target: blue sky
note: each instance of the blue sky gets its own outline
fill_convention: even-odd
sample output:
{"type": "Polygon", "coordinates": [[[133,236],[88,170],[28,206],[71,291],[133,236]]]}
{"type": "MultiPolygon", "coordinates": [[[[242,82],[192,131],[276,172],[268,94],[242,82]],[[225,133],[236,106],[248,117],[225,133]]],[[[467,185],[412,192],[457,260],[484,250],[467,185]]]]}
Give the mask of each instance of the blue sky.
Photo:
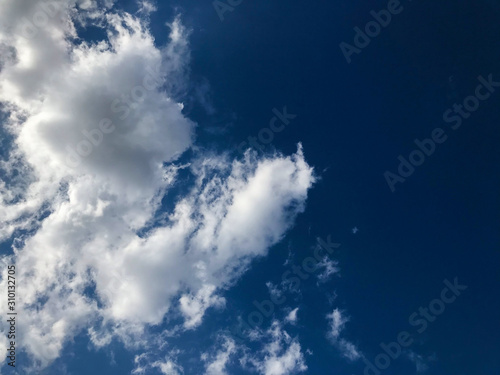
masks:
{"type": "Polygon", "coordinates": [[[8,352],[7,265],[16,265],[16,308],[15,369],[2,357],[1,374],[210,374],[476,375],[498,373],[500,341],[499,293],[500,232],[499,201],[500,79],[498,40],[500,4],[495,0],[425,2],[421,1],[327,2],[244,0],[198,1],[0,0],[0,98],[1,104],[0,199],[1,303],[0,348],[8,352]]]}

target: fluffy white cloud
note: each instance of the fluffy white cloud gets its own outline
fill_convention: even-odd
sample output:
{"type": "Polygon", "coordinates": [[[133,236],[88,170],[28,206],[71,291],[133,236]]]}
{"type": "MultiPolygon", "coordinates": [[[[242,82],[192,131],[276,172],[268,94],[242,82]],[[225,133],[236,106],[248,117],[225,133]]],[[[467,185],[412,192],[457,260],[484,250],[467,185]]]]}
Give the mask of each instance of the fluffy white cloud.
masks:
{"type": "Polygon", "coordinates": [[[337,346],[344,357],[351,361],[354,361],[358,359],[362,358],[362,354],[354,344],[342,338],[337,342],[337,346]]]}
{"type": "Polygon", "coordinates": [[[203,316],[207,308],[211,306],[223,307],[225,304],[225,299],[221,297],[212,295],[216,291],[216,287],[212,285],[205,285],[197,292],[196,296],[184,295],[180,298],[180,310],[185,319],[184,327],[188,329],[194,328],[200,324],[203,316]]]}
{"type": "Polygon", "coordinates": [[[326,316],[327,320],[329,323],[329,329],[327,332],[327,336],[330,341],[336,346],[344,357],[352,361],[356,360],[362,357],[361,353],[354,344],[341,337],[341,333],[344,329],[346,323],[350,320],[338,309],[334,309],[331,313],[326,316]]]}
{"type": "MultiPolygon", "coordinates": [[[[171,94],[182,86],[189,61],[187,33],[178,18],[170,24],[170,41],[162,49],[156,46],[145,21],[125,13],[114,13],[108,0],[103,7],[92,1],[42,1],[0,0],[0,50],[0,97],[3,110],[9,117],[2,125],[12,138],[9,160],[0,162],[5,177],[0,183],[0,241],[15,239],[15,255],[3,256],[2,263],[16,264],[19,289],[18,311],[25,317],[19,328],[19,349],[25,349],[38,365],[44,366],[57,358],[66,342],[86,328],[95,346],[107,345],[114,335],[131,344],[140,345],[148,326],[162,323],[169,312],[175,311],[185,319],[183,329],[192,329],[200,324],[207,309],[224,307],[223,292],[246,270],[252,258],[266,255],[270,246],[280,241],[304,206],[308,191],[314,182],[313,170],[306,163],[300,146],[295,155],[259,157],[247,151],[243,160],[232,160],[226,155],[200,155],[187,166],[174,165],[181,154],[193,145],[195,124],[182,114],[182,104],[173,100],[171,94]],[[162,199],[177,182],[176,175],[183,168],[194,177],[194,185],[184,188],[171,207],[162,207],[162,199]],[[106,40],[90,43],[77,39],[77,23],[101,26],[107,33],[106,40]]],[[[262,366],[275,375],[292,365],[301,367],[296,344],[292,343],[279,357],[277,349],[270,352],[282,367],[272,361],[262,366]]],[[[157,362],[162,372],[174,374],[182,370],[171,361],[157,362]]],[[[0,289],[7,290],[4,272],[0,289]]]]}
{"type": "Polygon", "coordinates": [[[220,350],[211,358],[208,353],[203,353],[201,358],[207,362],[205,373],[205,375],[227,375],[226,367],[229,361],[231,356],[235,354],[237,350],[234,340],[224,336],[224,341],[220,350]]]}
{"type": "Polygon", "coordinates": [[[150,373],[152,369],[156,369],[165,375],[180,375],[185,373],[183,367],[176,363],[175,358],[179,351],[171,351],[165,358],[158,360],[152,361],[151,354],[149,353],[144,353],[140,355],[135,356],[134,360],[135,366],[131,373],[135,375],[142,375],[150,373]]]}
{"type": "Polygon", "coordinates": [[[153,363],[153,367],[159,368],[162,374],[167,375],[181,375],[183,372],[182,366],[180,366],[168,359],[166,361],[162,362],[160,361],[153,363]]]}
{"type": "Polygon", "coordinates": [[[252,372],[256,372],[262,375],[285,375],[296,374],[307,370],[302,349],[297,337],[293,338],[283,329],[283,322],[277,321],[273,321],[268,329],[264,330],[259,329],[255,329],[255,340],[260,349],[252,351],[244,345],[237,345],[233,339],[222,334],[218,338],[217,350],[213,350],[212,353],[206,352],[201,355],[202,360],[206,363],[205,368],[205,375],[224,375],[232,372],[227,369],[230,363],[243,368],[252,372]]]}
{"type": "Polygon", "coordinates": [[[286,375],[306,371],[307,369],[300,344],[296,338],[292,338],[287,332],[283,330],[280,322],[274,321],[271,327],[266,333],[271,339],[264,347],[259,355],[256,355],[248,360],[255,366],[259,374],[264,375],[286,375]]]}
{"type": "MultiPolygon", "coordinates": [[[[187,63],[185,50],[187,45],[178,22],[173,25],[171,43],[162,50],[155,47],[153,39],[140,21],[126,14],[122,16],[111,13],[99,16],[99,21],[107,25],[108,39],[97,44],[75,43],[76,34],[71,18],[71,2],[53,2],[65,22],[54,16],[30,38],[22,37],[24,23],[9,16],[14,12],[27,15],[26,22],[37,19],[36,14],[43,14],[43,7],[32,1],[3,1],[1,43],[14,52],[2,59],[3,68],[0,75],[0,99],[10,115],[5,126],[16,139],[10,162],[3,167],[12,175],[23,174],[25,178],[14,180],[22,186],[3,186],[2,195],[6,214],[0,235],[10,236],[15,228],[24,227],[44,203],[51,202],[69,185],[77,208],[95,216],[111,201],[115,201],[116,213],[137,228],[145,224],[155,206],[150,202],[164,187],[162,163],[173,160],[191,145],[194,124],[183,116],[181,109],[161,88],[169,80],[173,80],[180,66],[187,63]],[[34,13],[22,6],[28,4],[35,9],[34,13]],[[13,188],[18,194],[12,197],[13,188]]],[[[82,17],[90,12],[79,9],[82,17]]]]}
{"type": "Polygon", "coordinates": [[[299,309],[298,307],[289,312],[287,316],[285,318],[285,322],[291,323],[292,324],[296,324],[298,320],[297,313],[299,309]]]}

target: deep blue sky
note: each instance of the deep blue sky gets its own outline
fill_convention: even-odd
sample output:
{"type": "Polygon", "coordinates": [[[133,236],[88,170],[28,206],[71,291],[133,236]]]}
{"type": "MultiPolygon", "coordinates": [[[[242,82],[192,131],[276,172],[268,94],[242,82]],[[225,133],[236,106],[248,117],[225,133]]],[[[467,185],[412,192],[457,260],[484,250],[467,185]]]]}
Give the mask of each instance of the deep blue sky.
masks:
{"type": "MultiPolygon", "coordinates": [[[[425,374],[454,375],[494,374],[500,372],[500,302],[497,294],[500,289],[500,204],[499,192],[500,88],[454,132],[442,119],[444,111],[474,93],[480,75],[500,80],[499,22],[500,3],[493,0],[402,1],[403,11],[348,64],[338,46],[342,41],[352,44],[355,26],[363,27],[371,19],[370,11],[386,8],[387,2],[245,0],[220,21],[210,1],[186,0],[181,2],[161,1],[151,20],[151,29],[158,45],[164,44],[168,34],[165,25],[179,10],[186,26],[191,29],[191,78],[194,86],[207,81],[215,113],[208,113],[190,91],[184,113],[198,123],[197,146],[237,153],[237,145],[269,125],[273,108],[286,108],[298,117],[273,139],[272,147],[288,155],[302,142],[306,159],[321,177],[308,197],[306,209],[282,242],[271,249],[269,257],[257,260],[250,271],[226,294],[227,308],[223,313],[209,310],[203,326],[177,340],[179,345],[192,350],[180,358],[199,357],[199,349],[210,344],[212,330],[234,325],[238,316],[253,312],[252,301],[268,298],[266,281],[279,282],[290,250],[297,264],[310,253],[317,236],[341,243],[337,257],[342,274],[318,288],[313,280],[304,281],[301,296],[287,295],[287,306],[299,308],[300,324],[291,331],[300,336],[302,348],[310,348],[315,354],[307,358],[308,374],[363,374],[363,362],[348,363],[325,338],[326,324],[324,317],[335,305],[347,311],[351,319],[344,334],[371,360],[381,351],[379,343],[393,341],[401,330],[416,331],[408,323],[409,315],[440,295],[444,279],[457,279],[469,288],[421,335],[415,334],[412,350],[426,357],[434,355],[425,374]],[[437,126],[444,129],[448,137],[404,183],[396,184],[396,192],[391,192],[383,176],[385,171],[397,172],[399,154],[405,157],[416,148],[412,140],[428,138],[437,126]],[[327,300],[327,293],[338,295],[333,305],[327,300]]],[[[126,374],[134,368],[133,356],[118,343],[102,351],[87,350],[88,340],[82,333],[45,374],[53,374],[65,367],[69,374],[126,374]],[[112,349],[115,363],[110,364],[112,349]]],[[[416,374],[415,364],[400,356],[383,374],[416,374]]],[[[236,368],[229,368],[231,374],[245,374],[236,368]]],[[[117,3],[130,11],[135,5],[117,3]]]]}
{"type": "MultiPolygon", "coordinates": [[[[500,321],[498,307],[500,246],[499,155],[500,126],[499,92],[495,93],[455,132],[441,119],[445,110],[475,92],[478,76],[491,74],[500,80],[498,40],[499,2],[489,1],[403,2],[404,10],[348,65],[338,46],[341,41],[352,43],[355,26],[363,27],[371,18],[368,12],[385,8],[388,2],[254,1],[244,1],[221,23],[208,2],[189,1],[182,4],[183,13],[193,28],[193,73],[207,78],[211,83],[218,112],[216,124],[236,112],[237,118],[222,141],[215,136],[214,142],[225,147],[229,141],[236,145],[268,124],[271,108],[285,105],[299,117],[285,130],[277,134],[273,143],[277,149],[290,152],[300,140],[303,144],[307,159],[324,176],[311,193],[306,210],[285,242],[275,249],[269,265],[261,264],[241,282],[241,286],[265,292],[264,283],[285,257],[288,243],[299,253],[306,254],[314,236],[330,235],[342,244],[340,257],[342,276],[331,285],[351,315],[350,332],[370,359],[380,352],[379,342],[393,340],[398,332],[408,328],[408,315],[440,294],[443,279],[456,277],[470,287],[425,333],[411,348],[422,354],[436,353],[438,360],[430,365],[429,374],[478,374],[499,371],[500,321]],[[395,172],[400,154],[407,156],[414,148],[413,139],[428,138],[435,127],[442,127],[450,137],[392,194],[382,175],[387,170],[395,172]],[[349,232],[353,225],[361,229],[355,236],[349,232]]],[[[361,372],[356,366],[344,367],[316,332],[309,331],[307,337],[315,354],[308,373],[315,374],[361,372]]],[[[311,290],[311,296],[303,299],[310,320],[320,316],[325,309],[325,302],[311,290]]],[[[400,358],[385,374],[413,373],[400,358]]],[[[238,285],[232,298],[239,298],[238,285]]]]}

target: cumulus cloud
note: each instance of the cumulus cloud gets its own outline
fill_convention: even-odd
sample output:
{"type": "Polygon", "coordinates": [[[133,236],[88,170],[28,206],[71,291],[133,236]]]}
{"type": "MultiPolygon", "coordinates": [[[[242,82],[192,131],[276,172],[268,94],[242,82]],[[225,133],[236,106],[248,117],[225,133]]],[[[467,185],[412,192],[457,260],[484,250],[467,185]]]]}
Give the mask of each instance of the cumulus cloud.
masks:
{"type": "Polygon", "coordinates": [[[171,360],[169,359],[168,359],[163,362],[164,361],[158,361],[152,364],[154,365],[152,366],[158,368],[161,372],[162,374],[167,375],[181,375],[183,372],[183,368],[171,360]]]}
{"type": "Polygon", "coordinates": [[[352,343],[342,338],[337,342],[337,346],[344,357],[351,361],[354,361],[358,359],[362,358],[362,355],[356,346],[352,343]]]}
{"type": "MultiPolygon", "coordinates": [[[[130,344],[140,344],[148,326],[162,323],[168,313],[175,312],[185,320],[182,329],[193,329],[200,325],[207,309],[224,307],[223,291],[231,286],[248,267],[253,258],[266,255],[269,248],[282,239],[297,214],[303,211],[308,192],[315,180],[312,168],[306,163],[301,147],[291,156],[276,155],[261,157],[248,151],[241,160],[224,155],[199,154],[187,166],[175,164],[179,157],[193,145],[196,125],[182,113],[182,103],[173,99],[181,90],[189,62],[188,33],[178,18],[169,24],[170,38],[165,46],[157,47],[144,19],[113,10],[111,2],[52,0],[48,9],[43,1],[0,0],[0,46],[2,53],[0,59],[0,101],[7,118],[1,125],[11,138],[8,160],[1,160],[0,201],[0,241],[14,241],[14,254],[2,256],[3,264],[16,264],[20,289],[17,309],[24,317],[18,345],[40,366],[45,366],[58,357],[65,344],[85,329],[96,346],[108,345],[115,336],[130,344]],[[77,25],[95,25],[107,32],[106,40],[90,42],[79,39],[77,25]],[[176,176],[181,169],[192,176],[193,184],[183,187],[169,208],[162,205],[162,199],[181,183],[176,176]]],[[[302,366],[295,342],[289,340],[291,346],[283,352],[269,349],[269,353],[284,366],[302,366]]],[[[174,361],[167,359],[156,366],[165,373],[183,373],[174,361]]],[[[268,374],[281,374],[272,361],[263,365],[268,374]]],[[[148,2],[142,2],[144,12],[153,11],[148,2]]],[[[5,272],[0,287],[6,290],[5,272]]],[[[288,341],[281,333],[278,341],[288,341]]]]}
{"type": "Polygon", "coordinates": [[[217,352],[215,355],[211,356],[207,353],[202,353],[202,358],[206,363],[205,375],[224,375],[228,374],[226,367],[231,357],[236,353],[237,349],[235,342],[231,338],[225,337],[223,339],[224,341],[221,348],[217,352]]]}
{"type": "MultiPolygon", "coordinates": [[[[254,333],[255,339],[253,343],[254,348],[251,351],[249,347],[243,345],[239,345],[231,338],[221,332],[217,338],[217,343],[211,351],[203,353],[201,357],[205,364],[205,375],[223,375],[231,373],[229,366],[233,366],[232,368],[240,367],[246,370],[263,375],[287,375],[296,374],[307,370],[307,366],[305,362],[304,353],[300,344],[298,337],[291,337],[283,326],[284,321],[274,320],[267,329],[255,328],[254,333]]],[[[308,349],[305,353],[312,354],[308,349]]]]}
{"type": "Polygon", "coordinates": [[[327,314],[326,318],[329,323],[329,328],[327,332],[327,337],[339,350],[342,355],[346,358],[352,361],[356,360],[362,357],[361,353],[354,344],[341,337],[341,334],[344,329],[346,324],[349,320],[349,319],[343,312],[338,309],[334,309],[331,313],[327,314]]]}
{"type": "Polygon", "coordinates": [[[176,362],[176,357],[179,351],[173,350],[164,358],[152,361],[151,353],[144,353],[140,355],[135,356],[134,361],[136,367],[132,370],[132,374],[137,375],[141,375],[150,373],[152,369],[157,369],[161,374],[168,375],[181,375],[185,373],[183,367],[176,362]]]}
{"type": "Polygon", "coordinates": [[[289,312],[285,318],[285,322],[287,322],[291,324],[296,324],[298,320],[297,313],[299,309],[298,307],[289,312]]]}
{"type": "Polygon", "coordinates": [[[223,307],[225,304],[225,299],[218,296],[212,296],[216,288],[212,285],[205,285],[197,292],[196,296],[184,295],[180,298],[180,310],[185,319],[184,327],[188,329],[194,328],[200,324],[203,316],[207,308],[211,306],[223,307]]]}
{"type": "Polygon", "coordinates": [[[269,337],[269,341],[260,352],[248,359],[255,367],[258,373],[262,375],[287,375],[302,372],[307,370],[301,346],[297,338],[292,338],[282,327],[281,323],[274,321],[271,327],[267,332],[267,337],[269,337]]]}
{"type": "Polygon", "coordinates": [[[134,362],[135,366],[131,373],[135,375],[139,375],[150,374],[151,372],[164,374],[167,375],[181,375],[185,373],[184,367],[181,364],[180,366],[178,356],[183,352],[178,349],[171,349],[165,352],[165,348],[169,346],[165,339],[165,335],[159,335],[154,337],[151,343],[151,349],[152,349],[134,357],[134,362]]]}

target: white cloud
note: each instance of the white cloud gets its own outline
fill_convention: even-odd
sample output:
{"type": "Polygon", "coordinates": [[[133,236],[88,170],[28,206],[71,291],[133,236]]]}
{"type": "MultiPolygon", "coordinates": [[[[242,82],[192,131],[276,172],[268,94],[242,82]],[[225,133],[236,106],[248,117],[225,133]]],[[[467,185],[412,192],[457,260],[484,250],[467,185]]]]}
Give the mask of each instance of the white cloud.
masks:
{"type": "Polygon", "coordinates": [[[426,372],[429,368],[429,363],[436,360],[436,358],[437,358],[435,354],[425,357],[411,350],[410,350],[406,352],[405,353],[409,360],[413,362],[415,366],[417,373],[421,373],[426,372]]]}
{"type": "Polygon", "coordinates": [[[225,307],[225,299],[218,296],[212,296],[216,288],[212,285],[204,285],[197,293],[195,296],[187,295],[183,295],[180,299],[180,309],[185,319],[184,328],[191,329],[197,327],[201,322],[203,316],[207,308],[212,306],[221,307],[225,307]]]}
{"type": "Polygon", "coordinates": [[[227,337],[223,337],[224,341],[220,350],[210,359],[210,356],[206,353],[202,354],[202,359],[207,362],[206,366],[205,375],[227,375],[226,367],[231,357],[236,353],[237,349],[234,340],[227,337]]]}
{"type": "Polygon", "coordinates": [[[322,272],[321,272],[317,275],[318,283],[324,283],[328,281],[332,275],[338,274],[340,272],[340,268],[338,266],[338,262],[334,260],[329,259],[328,257],[324,257],[317,265],[317,269],[323,269],[322,272]]]}
{"type": "Polygon", "coordinates": [[[174,362],[168,359],[164,361],[165,362],[160,361],[153,363],[153,367],[158,367],[162,374],[167,375],[181,375],[183,372],[183,368],[174,362]]]}
{"type": "Polygon", "coordinates": [[[288,322],[292,324],[296,324],[298,320],[297,313],[299,309],[298,307],[289,312],[287,316],[285,318],[285,322],[288,322]]]}
{"type": "Polygon", "coordinates": [[[292,338],[287,332],[283,330],[279,322],[274,321],[271,327],[266,333],[270,338],[270,342],[265,345],[261,352],[252,356],[249,360],[255,367],[259,374],[264,375],[286,375],[306,371],[307,369],[300,344],[296,338],[292,338]]]}
{"type": "Polygon", "coordinates": [[[281,299],[282,299],[283,294],[283,290],[279,289],[279,287],[271,282],[269,280],[267,283],[266,281],[266,286],[268,289],[269,293],[273,300],[278,301],[281,299]]]}
{"type": "Polygon", "coordinates": [[[354,344],[342,338],[337,342],[337,346],[343,356],[351,361],[354,361],[358,359],[362,358],[362,354],[354,344]]]}
{"type": "Polygon", "coordinates": [[[156,11],[157,9],[153,2],[152,2],[148,0],[138,0],[139,8],[139,12],[145,14],[145,15],[149,15],[151,13],[156,11]]]}
{"type": "MultiPolygon", "coordinates": [[[[126,13],[117,13],[92,1],[55,1],[54,16],[48,15],[46,22],[27,32],[23,17],[32,23],[42,2],[0,0],[0,47],[9,53],[0,56],[0,100],[10,119],[2,126],[13,136],[9,161],[2,161],[0,167],[7,177],[0,184],[0,241],[16,238],[16,255],[3,257],[3,263],[16,263],[18,281],[22,288],[17,308],[25,318],[19,328],[18,349],[24,349],[38,365],[45,366],[58,357],[64,345],[82,330],[87,330],[95,346],[107,345],[115,335],[130,345],[142,345],[148,326],[162,323],[167,313],[175,311],[185,317],[184,328],[191,329],[201,324],[205,311],[211,307],[223,307],[222,294],[248,267],[252,258],[266,255],[269,247],[281,240],[297,214],[303,211],[307,193],[314,182],[313,172],[304,159],[301,148],[292,156],[259,157],[247,151],[243,160],[232,160],[226,155],[201,155],[190,163],[188,172],[194,177],[195,185],[186,187],[166,213],[157,215],[163,197],[176,182],[177,169],[188,167],[172,164],[193,144],[195,124],[182,114],[182,104],[173,99],[172,92],[181,92],[189,61],[187,34],[178,17],[170,25],[170,39],[166,47],[158,48],[143,21],[126,13]],[[77,21],[105,28],[108,38],[95,45],[78,40],[75,25],[77,21]],[[76,157],[74,153],[86,149],[91,149],[88,155],[76,157]]],[[[296,345],[280,356],[287,363],[297,356],[296,345]]],[[[167,360],[158,364],[163,371],[181,371],[167,360]]],[[[0,286],[5,289],[5,273],[0,286]]]]}
{"type": "MultiPolygon", "coordinates": [[[[166,356],[159,359],[153,359],[158,356],[153,351],[140,354],[135,356],[134,360],[135,366],[131,373],[135,375],[142,375],[150,373],[154,369],[156,369],[165,375],[180,375],[184,374],[184,368],[178,364],[177,356],[179,355],[180,351],[175,349],[169,351],[166,356]]],[[[154,347],[158,344],[160,349],[166,344],[165,342],[161,343],[155,342],[154,347]]]]}
{"type": "Polygon", "coordinates": [[[339,350],[344,357],[352,361],[362,358],[362,354],[361,353],[354,344],[350,342],[345,339],[340,337],[343,330],[344,330],[346,323],[350,320],[338,309],[334,309],[331,313],[326,316],[327,320],[329,323],[329,328],[327,332],[327,337],[339,350]]]}
{"type": "Polygon", "coordinates": [[[328,321],[330,321],[330,325],[329,330],[327,334],[329,338],[333,341],[337,341],[343,328],[344,328],[345,324],[348,320],[345,316],[344,317],[339,309],[334,309],[331,313],[326,316],[328,321]]]}

